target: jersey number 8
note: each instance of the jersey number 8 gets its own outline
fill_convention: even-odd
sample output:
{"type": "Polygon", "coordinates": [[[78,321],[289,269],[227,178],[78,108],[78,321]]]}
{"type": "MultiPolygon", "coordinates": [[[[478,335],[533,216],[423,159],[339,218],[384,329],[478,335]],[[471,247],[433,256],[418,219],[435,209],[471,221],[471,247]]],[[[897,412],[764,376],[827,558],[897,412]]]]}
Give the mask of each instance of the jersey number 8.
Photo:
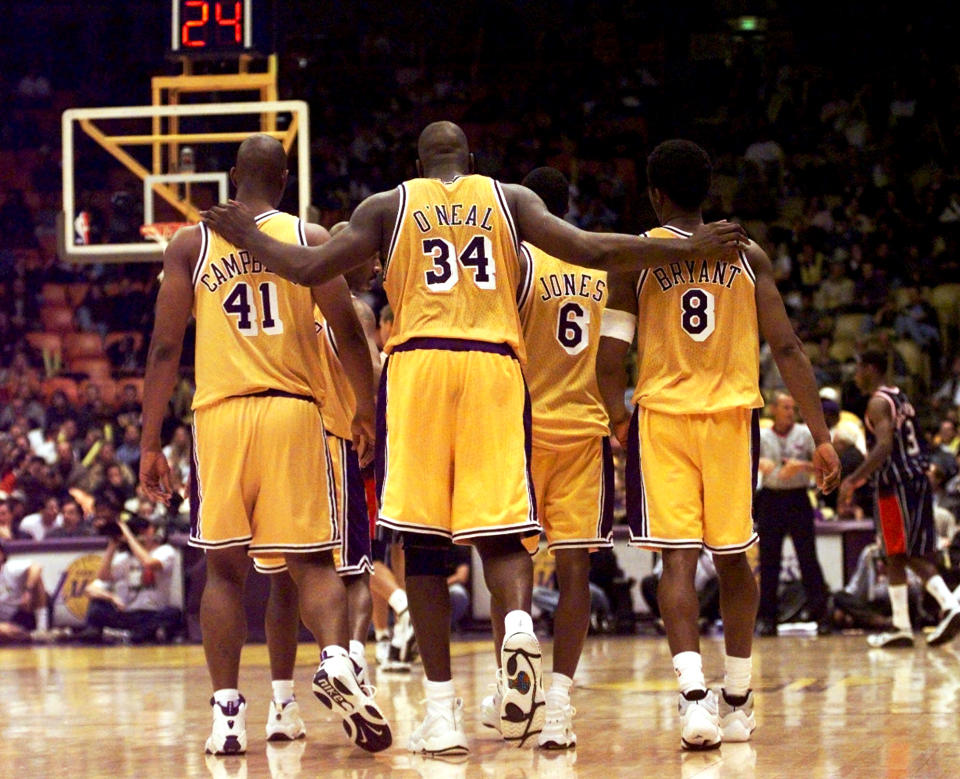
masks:
{"type": "Polygon", "coordinates": [[[714,332],[716,324],[715,319],[715,299],[713,294],[706,290],[698,288],[690,288],[684,292],[681,298],[681,326],[691,339],[697,342],[703,342],[714,332]]]}

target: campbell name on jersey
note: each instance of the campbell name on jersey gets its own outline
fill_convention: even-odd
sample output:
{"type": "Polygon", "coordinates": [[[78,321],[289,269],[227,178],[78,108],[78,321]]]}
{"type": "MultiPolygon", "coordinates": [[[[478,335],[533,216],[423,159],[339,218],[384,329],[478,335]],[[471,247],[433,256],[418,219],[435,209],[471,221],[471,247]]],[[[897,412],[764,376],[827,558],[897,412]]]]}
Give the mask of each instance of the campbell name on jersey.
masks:
{"type": "MultiPolygon", "coordinates": [[[[193,402],[193,409],[203,408],[227,398],[274,390],[313,398],[321,403],[323,394],[319,347],[315,333],[311,289],[287,281],[271,272],[249,252],[233,245],[201,223],[201,251],[193,273],[194,293],[193,311],[196,321],[196,391],[193,402]]],[[[303,225],[297,217],[274,210],[256,217],[258,228],[279,241],[306,244],[303,225]]]]}
{"type": "Polygon", "coordinates": [[[499,182],[485,176],[468,175],[446,182],[435,179],[413,179],[399,185],[400,206],[384,272],[384,288],[394,312],[394,326],[384,352],[412,338],[455,338],[509,344],[521,361],[524,356],[516,298],[520,273],[516,230],[499,182]]]}
{"type": "Polygon", "coordinates": [[[567,442],[609,433],[609,422],[596,377],[596,360],[603,314],[608,296],[606,273],[577,266],[560,260],[524,242],[520,248],[527,261],[527,275],[519,296],[523,335],[529,357],[525,372],[532,405],[533,443],[543,446],[560,446],[567,442]]]}
{"type": "MultiPolygon", "coordinates": [[[[737,407],[758,408],[764,406],[759,387],[759,335],[754,274],[745,256],[742,252],[736,259],[700,258],[643,269],[638,281],[638,382],[632,399],[642,407],[673,414],[711,413],[737,407]]],[[[649,231],[645,237],[687,239],[692,233],[665,226],[649,231]]]]}

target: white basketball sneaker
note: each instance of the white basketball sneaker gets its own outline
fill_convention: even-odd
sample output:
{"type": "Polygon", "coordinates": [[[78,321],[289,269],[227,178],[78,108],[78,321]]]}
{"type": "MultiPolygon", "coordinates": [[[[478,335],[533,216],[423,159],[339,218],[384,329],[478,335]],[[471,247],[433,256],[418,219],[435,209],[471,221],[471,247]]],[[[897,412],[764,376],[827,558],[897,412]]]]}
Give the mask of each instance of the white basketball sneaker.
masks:
{"type": "Polygon", "coordinates": [[[542,660],[539,642],[533,633],[518,632],[504,638],[501,653],[501,665],[503,677],[502,696],[500,708],[500,731],[505,740],[514,742],[522,747],[529,738],[542,730],[545,719],[545,702],[542,684],[542,660]]]}
{"type": "Polygon", "coordinates": [[[343,727],[349,737],[364,750],[371,752],[381,751],[392,744],[392,734],[389,724],[373,698],[357,679],[354,665],[348,655],[329,655],[325,653],[313,680],[312,688],[315,695],[321,703],[343,718],[343,727]]]}
{"type": "Polygon", "coordinates": [[[914,646],[914,639],[911,631],[900,629],[896,629],[891,631],[868,635],[867,640],[870,647],[877,648],[909,648],[914,646]]]}
{"type": "Polygon", "coordinates": [[[490,686],[494,689],[493,694],[484,697],[481,703],[481,721],[484,726],[496,730],[499,734],[501,731],[501,721],[500,716],[501,704],[503,696],[503,678],[501,669],[498,668],[496,674],[496,683],[490,686]]]}
{"type": "Polygon", "coordinates": [[[927,637],[927,644],[930,646],[937,646],[952,641],[960,632],[960,607],[955,607],[946,613],[932,633],[927,637]]]}
{"type": "Polygon", "coordinates": [[[568,703],[562,706],[551,706],[549,700],[545,710],[545,722],[538,738],[539,748],[556,750],[573,749],[576,745],[577,739],[572,727],[572,719],[576,712],[575,708],[568,703]]]}
{"type": "Polygon", "coordinates": [[[219,755],[245,754],[247,747],[247,737],[245,723],[246,701],[241,695],[238,700],[224,705],[217,704],[213,698],[209,699],[212,709],[212,732],[206,742],[205,748],[206,754],[219,755]]]}
{"type": "Polygon", "coordinates": [[[724,743],[731,742],[744,742],[749,740],[752,733],[756,728],[756,721],[754,713],[754,698],[752,690],[748,690],[746,696],[728,696],[725,690],[721,689],[718,710],[722,740],[724,743]]]}
{"type": "Polygon", "coordinates": [[[290,741],[303,738],[306,734],[304,723],[300,714],[299,706],[296,700],[292,699],[283,704],[271,699],[266,726],[266,735],[267,741],[290,741]]]}
{"type": "Polygon", "coordinates": [[[469,751],[462,719],[462,699],[457,698],[448,706],[444,706],[428,703],[425,717],[422,723],[414,730],[409,739],[408,750],[414,753],[424,753],[435,756],[443,756],[466,755],[469,751]]]}
{"type": "Polygon", "coordinates": [[[713,690],[695,690],[685,694],[679,694],[678,708],[681,720],[681,741],[683,749],[694,750],[707,750],[719,747],[721,742],[721,733],[719,719],[717,698],[713,690]]]}

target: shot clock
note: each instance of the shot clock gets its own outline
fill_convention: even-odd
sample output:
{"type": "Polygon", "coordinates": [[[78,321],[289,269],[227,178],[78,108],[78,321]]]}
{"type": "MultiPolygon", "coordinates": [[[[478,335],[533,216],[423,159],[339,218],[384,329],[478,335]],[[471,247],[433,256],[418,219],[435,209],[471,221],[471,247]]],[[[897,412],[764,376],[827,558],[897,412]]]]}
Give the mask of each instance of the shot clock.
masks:
{"type": "Polygon", "coordinates": [[[270,0],[171,0],[170,50],[172,54],[199,58],[271,52],[273,25],[270,0]]]}

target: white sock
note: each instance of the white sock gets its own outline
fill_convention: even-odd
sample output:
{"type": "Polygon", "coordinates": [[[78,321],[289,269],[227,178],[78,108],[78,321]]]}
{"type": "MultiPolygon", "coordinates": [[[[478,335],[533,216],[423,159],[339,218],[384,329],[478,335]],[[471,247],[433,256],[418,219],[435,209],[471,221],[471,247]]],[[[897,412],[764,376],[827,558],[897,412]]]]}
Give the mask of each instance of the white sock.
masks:
{"type": "Polygon", "coordinates": [[[925,584],[925,588],[937,601],[942,610],[948,611],[957,607],[958,605],[957,599],[947,586],[942,578],[939,574],[936,574],[929,578],[925,584]]]}
{"type": "Polygon", "coordinates": [[[551,675],[551,686],[546,693],[546,701],[548,708],[561,708],[569,703],[571,690],[573,683],[573,679],[555,671],[551,675]]]}
{"type": "Polygon", "coordinates": [[[455,699],[455,690],[452,680],[440,682],[433,682],[424,678],[424,686],[426,697],[428,713],[433,709],[443,713],[449,714],[449,711],[452,706],[455,699]]]}
{"type": "Polygon", "coordinates": [[[48,612],[47,608],[43,607],[35,610],[34,612],[36,624],[36,630],[45,632],[49,629],[48,612]]]}
{"type": "Polygon", "coordinates": [[[530,614],[522,610],[514,610],[507,613],[504,618],[505,634],[505,638],[519,632],[534,633],[533,622],[530,614]]]}
{"type": "Polygon", "coordinates": [[[729,696],[745,696],[750,688],[751,681],[752,657],[743,658],[725,655],[725,671],[723,689],[729,696]]]}
{"type": "Polygon", "coordinates": [[[891,603],[893,624],[896,629],[911,632],[912,630],[909,613],[908,594],[908,588],[906,584],[888,586],[889,596],[891,603]]]}
{"type": "Polygon", "coordinates": [[[393,611],[398,615],[400,614],[408,608],[408,601],[406,592],[401,589],[397,589],[392,593],[388,599],[388,604],[393,611]]]}
{"type": "Polygon", "coordinates": [[[702,666],[702,658],[700,652],[686,651],[673,655],[673,665],[678,678],[678,684],[682,693],[688,693],[694,690],[705,690],[706,686],[702,666]]]}
{"type": "Polygon", "coordinates": [[[365,648],[362,642],[355,640],[350,640],[349,645],[349,655],[350,655],[362,661],[365,657],[365,648]]]}
{"type": "Polygon", "coordinates": [[[378,642],[382,641],[389,640],[390,636],[389,630],[385,629],[381,630],[375,630],[375,640],[378,642]]]}
{"type": "Polygon", "coordinates": [[[273,700],[278,703],[286,703],[294,699],[294,680],[275,680],[271,681],[273,700]]]}
{"type": "Polygon", "coordinates": [[[226,706],[231,703],[235,703],[239,701],[240,695],[238,689],[225,688],[214,691],[213,697],[216,704],[222,706],[226,706]]]}

